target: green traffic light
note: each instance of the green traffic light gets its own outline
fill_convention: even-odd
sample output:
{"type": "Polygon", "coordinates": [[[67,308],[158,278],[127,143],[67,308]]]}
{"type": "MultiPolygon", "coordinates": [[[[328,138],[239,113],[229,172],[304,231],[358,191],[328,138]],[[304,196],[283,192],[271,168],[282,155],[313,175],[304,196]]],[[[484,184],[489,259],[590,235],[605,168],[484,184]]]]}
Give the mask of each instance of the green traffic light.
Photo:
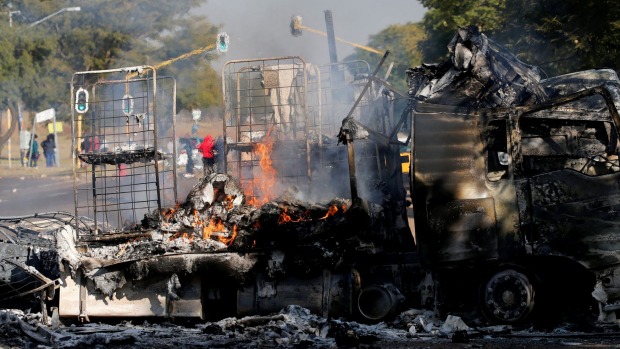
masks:
{"type": "Polygon", "coordinates": [[[76,92],[76,99],[75,110],[79,113],[84,113],[88,111],[88,93],[85,89],[81,88],[76,92]]]}

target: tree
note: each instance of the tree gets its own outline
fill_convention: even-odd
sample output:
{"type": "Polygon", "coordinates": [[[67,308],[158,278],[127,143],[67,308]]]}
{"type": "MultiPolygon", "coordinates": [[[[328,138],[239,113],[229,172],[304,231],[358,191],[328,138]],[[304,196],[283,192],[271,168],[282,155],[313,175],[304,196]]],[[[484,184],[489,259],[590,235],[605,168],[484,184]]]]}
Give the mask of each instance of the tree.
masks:
{"type": "Polygon", "coordinates": [[[505,14],[507,25],[500,37],[525,60],[542,68],[550,75],[554,75],[592,68],[609,68],[617,70],[620,66],[620,36],[619,27],[620,3],[609,1],[552,0],[531,2],[511,0],[505,14]]]}
{"type": "MultiPolygon", "coordinates": [[[[13,9],[19,10],[22,16],[14,19],[12,28],[5,22],[0,22],[0,30],[7,35],[0,36],[0,93],[2,97],[23,101],[27,108],[38,110],[59,106],[60,115],[67,115],[69,100],[69,82],[73,73],[77,71],[99,70],[138,65],[154,65],[171,58],[215,42],[217,29],[203,18],[189,14],[205,0],[191,0],[176,2],[161,0],[136,0],[129,2],[111,2],[103,0],[92,0],[81,4],[81,12],[62,13],[33,27],[28,24],[66,7],[75,6],[75,2],[68,0],[47,1],[33,0],[12,1],[13,9]]],[[[209,85],[209,90],[197,92],[192,89],[201,84],[197,80],[217,77],[210,67],[198,57],[194,57],[182,66],[172,65],[159,71],[159,75],[172,75],[185,76],[177,81],[178,99],[183,105],[219,103],[219,99],[208,94],[219,94],[219,89],[214,89],[209,85]]]]}
{"type": "Polygon", "coordinates": [[[505,0],[463,0],[457,1],[435,0],[420,0],[423,6],[427,8],[428,10],[423,19],[422,23],[427,36],[420,44],[420,48],[426,61],[434,62],[443,59],[447,58],[447,51],[446,47],[452,38],[457,28],[472,25],[478,26],[482,32],[491,33],[501,28],[504,24],[503,10],[506,2],[505,0]]]}

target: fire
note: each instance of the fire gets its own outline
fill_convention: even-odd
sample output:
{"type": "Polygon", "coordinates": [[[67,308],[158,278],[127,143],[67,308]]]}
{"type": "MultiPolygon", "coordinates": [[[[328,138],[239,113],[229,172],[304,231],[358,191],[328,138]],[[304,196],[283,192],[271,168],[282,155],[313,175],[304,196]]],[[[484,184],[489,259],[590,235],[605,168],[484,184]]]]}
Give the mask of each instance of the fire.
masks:
{"type": "Polygon", "coordinates": [[[200,219],[199,214],[197,210],[194,210],[193,213],[194,221],[190,224],[194,227],[196,227],[202,225],[202,223],[200,219]]]}
{"type": "Polygon", "coordinates": [[[193,242],[194,238],[194,235],[186,232],[178,232],[173,235],[169,237],[169,241],[180,238],[189,240],[189,242],[193,242]]]}
{"type": "Polygon", "coordinates": [[[238,229],[236,225],[233,226],[232,233],[229,237],[221,234],[214,234],[217,233],[228,233],[228,228],[226,227],[221,219],[211,218],[207,223],[202,229],[202,233],[203,239],[211,239],[213,238],[229,246],[232,244],[236,237],[238,232],[238,229]]]}
{"type": "MultiPolygon", "coordinates": [[[[299,214],[298,218],[294,218],[291,212],[290,215],[287,207],[282,207],[282,212],[278,218],[278,224],[291,223],[305,221],[309,221],[314,219],[310,217],[310,212],[304,212],[299,214]]],[[[343,204],[339,209],[336,205],[330,206],[326,214],[322,217],[317,220],[323,220],[335,215],[339,212],[343,212],[343,213],[347,210],[347,206],[343,204]]]]}
{"type": "Polygon", "coordinates": [[[278,224],[288,223],[293,222],[299,222],[303,219],[301,217],[296,219],[293,219],[288,213],[287,214],[288,210],[285,206],[283,209],[283,210],[278,219],[278,224]]]}
{"type": "Polygon", "coordinates": [[[339,210],[337,206],[335,205],[333,205],[329,207],[328,211],[325,216],[324,216],[320,219],[325,219],[331,216],[334,216],[339,210]]]}
{"type": "Polygon", "coordinates": [[[177,211],[179,208],[181,204],[179,203],[177,203],[174,208],[169,208],[163,209],[161,213],[164,220],[166,221],[170,220],[177,211]]]}
{"type": "Polygon", "coordinates": [[[219,235],[218,240],[221,242],[227,245],[228,246],[230,246],[235,239],[237,235],[237,227],[235,224],[233,227],[233,232],[231,236],[227,238],[219,235]]]}
{"type": "Polygon", "coordinates": [[[226,231],[226,228],[221,219],[217,219],[213,218],[202,228],[202,231],[203,239],[207,239],[211,238],[211,235],[216,232],[222,232],[226,231]]]}
{"type": "Polygon", "coordinates": [[[226,210],[231,210],[233,207],[233,203],[236,198],[236,196],[227,195],[225,198],[226,204],[226,210]]]}
{"type": "Polygon", "coordinates": [[[273,167],[271,156],[273,149],[274,141],[271,136],[271,128],[266,135],[263,142],[253,144],[253,151],[258,159],[261,170],[261,175],[253,178],[252,182],[247,184],[244,190],[249,196],[248,205],[259,206],[270,201],[275,195],[274,190],[277,172],[273,167]],[[260,198],[256,197],[259,196],[255,192],[255,187],[260,190],[260,198]]]}
{"type": "Polygon", "coordinates": [[[342,213],[346,212],[347,208],[347,206],[346,204],[342,204],[340,208],[339,208],[335,205],[330,206],[326,215],[319,219],[326,219],[331,216],[334,216],[337,212],[341,211],[342,213]]]}

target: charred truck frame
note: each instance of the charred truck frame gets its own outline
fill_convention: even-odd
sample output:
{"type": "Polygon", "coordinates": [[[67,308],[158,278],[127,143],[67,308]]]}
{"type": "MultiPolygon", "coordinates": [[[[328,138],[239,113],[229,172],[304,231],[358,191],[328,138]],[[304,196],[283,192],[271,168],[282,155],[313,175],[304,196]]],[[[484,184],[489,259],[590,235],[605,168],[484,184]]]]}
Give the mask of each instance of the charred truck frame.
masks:
{"type": "Polygon", "coordinates": [[[444,291],[461,283],[481,286],[469,295],[471,300],[477,291],[481,310],[494,322],[519,322],[534,314],[569,309],[594,299],[599,303],[599,320],[614,320],[620,299],[618,227],[619,131],[620,84],[616,73],[610,70],[594,70],[541,79],[537,68],[526,65],[482,34],[474,27],[460,29],[448,47],[452,58],[444,64],[423,66],[408,70],[410,93],[417,99],[412,105],[412,195],[415,211],[415,228],[421,264],[431,268],[444,291]]]}
{"type": "Polygon", "coordinates": [[[108,132],[118,138],[117,153],[81,153],[79,159],[91,167],[89,180],[76,184],[76,215],[39,244],[34,255],[21,241],[35,229],[15,229],[23,219],[0,217],[5,252],[3,288],[10,297],[39,294],[38,303],[58,302],[60,316],[74,318],[134,316],[197,317],[212,320],[224,317],[275,312],[292,303],[326,316],[344,316],[373,322],[386,319],[405,307],[433,307],[444,313],[461,309],[463,304],[478,308],[493,323],[517,323],[531,320],[536,313],[553,313],[582,302],[586,307],[598,302],[599,320],[615,320],[615,311],[620,308],[620,251],[618,241],[620,85],[615,71],[595,70],[542,79],[538,69],[524,63],[472,27],[459,29],[449,46],[450,60],[440,64],[424,65],[408,70],[409,96],[402,96],[376,76],[388,53],[371,75],[368,65],[360,62],[312,66],[299,57],[279,57],[227,62],[222,72],[224,115],[223,130],[224,170],[201,178],[184,201],[176,199],[176,167],[166,161],[177,156],[176,143],[167,151],[166,138],[174,139],[174,83],[160,96],[153,87],[167,84],[153,75],[132,80],[100,80],[97,86],[122,87],[119,97],[100,98],[88,132],[108,132]],[[410,191],[415,227],[408,225],[400,152],[402,145],[411,145],[410,191]],[[128,96],[145,101],[130,111],[128,96]],[[14,282],[18,274],[32,281],[27,287],[14,282]],[[45,263],[43,276],[28,270],[45,263]],[[121,175],[119,163],[136,164],[121,175]],[[126,187],[131,198],[124,202],[119,193],[126,187]],[[123,137],[143,142],[132,147],[123,137]],[[114,166],[107,170],[95,166],[114,166]]]}

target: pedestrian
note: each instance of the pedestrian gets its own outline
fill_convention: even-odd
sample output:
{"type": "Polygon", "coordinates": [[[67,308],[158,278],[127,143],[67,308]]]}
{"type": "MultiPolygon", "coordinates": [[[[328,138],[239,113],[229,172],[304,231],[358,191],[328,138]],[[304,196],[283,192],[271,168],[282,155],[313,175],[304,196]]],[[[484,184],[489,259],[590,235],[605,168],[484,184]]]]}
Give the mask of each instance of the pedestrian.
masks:
{"type": "Polygon", "coordinates": [[[29,148],[29,152],[28,156],[30,160],[30,167],[33,167],[38,168],[37,161],[40,155],[39,152],[39,146],[37,141],[38,135],[35,134],[32,142],[30,147],[29,148]]]}
{"type": "Polygon", "coordinates": [[[224,140],[222,136],[221,135],[216,138],[215,142],[214,151],[215,167],[214,165],[215,171],[216,172],[221,173],[225,173],[224,162],[225,155],[224,148],[224,140]]]}
{"type": "MultiPolygon", "coordinates": [[[[91,145],[91,141],[90,136],[86,135],[83,135],[83,138],[81,143],[80,144],[80,150],[82,154],[88,153],[90,150],[91,145]]],[[[86,162],[82,162],[81,165],[81,166],[85,168],[89,166],[88,165],[86,162]]]]}
{"type": "Polygon", "coordinates": [[[85,135],[80,145],[81,154],[82,153],[86,153],[90,151],[91,144],[90,137],[87,135],[85,135]]]}
{"type": "Polygon", "coordinates": [[[47,138],[41,143],[46,161],[46,167],[53,167],[55,164],[55,147],[56,149],[54,134],[48,134],[47,138]]]}
{"type": "Polygon", "coordinates": [[[100,140],[98,136],[96,134],[93,138],[92,136],[91,146],[91,150],[90,148],[89,152],[99,152],[100,150],[100,140]]]}
{"type": "Polygon", "coordinates": [[[188,133],[185,138],[180,138],[180,141],[183,146],[183,150],[185,150],[187,157],[186,169],[186,173],[184,175],[185,178],[190,178],[194,177],[194,163],[192,157],[192,152],[194,148],[190,137],[188,133]]]}
{"type": "Polygon", "coordinates": [[[214,166],[215,162],[214,155],[214,149],[215,143],[212,136],[207,135],[201,143],[195,147],[202,153],[203,173],[205,177],[213,172],[214,172],[214,166]]]}

